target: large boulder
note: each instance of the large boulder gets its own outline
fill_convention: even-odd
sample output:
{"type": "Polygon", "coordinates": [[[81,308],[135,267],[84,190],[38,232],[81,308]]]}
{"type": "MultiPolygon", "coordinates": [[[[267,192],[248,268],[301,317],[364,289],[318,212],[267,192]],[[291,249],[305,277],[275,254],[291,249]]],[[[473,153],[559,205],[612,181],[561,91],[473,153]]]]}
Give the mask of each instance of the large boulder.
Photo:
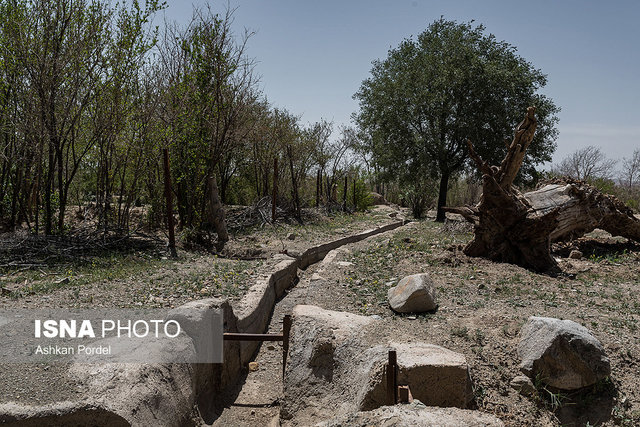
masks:
{"type": "Polygon", "coordinates": [[[359,410],[370,410],[387,404],[386,397],[386,377],[384,373],[384,367],[388,360],[388,348],[396,349],[397,356],[398,372],[397,381],[399,385],[408,385],[414,398],[430,406],[467,408],[473,399],[472,384],[466,359],[464,355],[436,345],[419,343],[390,343],[389,347],[377,346],[367,352],[375,362],[369,380],[368,386],[359,404],[359,410]]]}
{"type": "Polygon", "coordinates": [[[436,295],[435,284],[426,272],[405,277],[396,286],[389,289],[388,294],[389,304],[394,311],[401,313],[423,312],[435,310],[438,307],[435,301],[436,295]]]}
{"type": "Polygon", "coordinates": [[[455,408],[428,407],[418,401],[409,404],[381,407],[372,411],[359,412],[342,416],[317,424],[318,427],[337,427],[341,426],[360,427],[388,426],[401,427],[500,427],[504,425],[499,419],[492,415],[480,412],[455,408]]]}
{"type": "Polygon", "coordinates": [[[326,411],[345,406],[344,411],[355,412],[359,409],[355,405],[357,383],[363,383],[367,380],[366,369],[366,359],[363,354],[359,337],[363,328],[378,320],[354,314],[325,310],[315,306],[299,305],[294,308],[293,313],[289,352],[284,381],[284,401],[281,407],[280,415],[283,420],[293,419],[298,422],[323,416],[326,411]]]}
{"type": "Polygon", "coordinates": [[[386,199],[381,194],[374,192],[370,193],[373,206],[374,205],[388,205],[388,203],[386,199]]]}
{"type": "Polygon", "coordinates": [[[302,305],[294,307],[289,354],[284,381],[284,398],[280,414],[283,425],[305,425],[333,416],[352,414],[360,411],[375,409],[386,404],[386,378],[383,370],[388,360],[388,351],[392,348],[397,351],[398,374],[398,384],[408,384],[414,397],[431,406],[454,406],[467,407],[472,398],[471,381],[464,356],[434,345],[422,343],[395,343],[383,334],[386,330],[384,320],[360,315],[325,310],[319,307],[302,305]]]}
{"type": "Polygon", "coordinates": [[[589,386],[606,377],[611,373],[610,362],[600,342],[584,327],[574,321],[540,317],[530,317],[521,330],[521,338],[518,348],[518,354],[522,360],[520,367],[521,371],[531,378],[538,378],[548,385],[561,390],[574,390],[589,386]]]}

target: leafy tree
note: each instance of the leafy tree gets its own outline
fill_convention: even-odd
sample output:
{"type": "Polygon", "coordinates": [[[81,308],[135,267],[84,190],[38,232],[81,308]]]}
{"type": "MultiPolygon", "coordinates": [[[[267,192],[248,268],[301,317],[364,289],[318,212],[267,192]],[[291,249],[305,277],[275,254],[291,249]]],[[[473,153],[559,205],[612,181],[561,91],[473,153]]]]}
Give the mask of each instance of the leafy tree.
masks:
{"type": "Polygon", "coordinates": [[[354,117],[360,129],[365,150],[371,153],[375,168],[388,177],[402,175],[413,180],[439,179],[437,221],[443,221],[449,179],[467,163],[466,141],[470,139],[482,157],[493,163],[499,162],[506,151],[505,141],[529,104],[537,107],[538,131],[525,160],[525,171],[532,173],[534,164],[550,160],[550,156],[555,148],[557,113],[558,109],[551,100],[537,91],[546,84],[546,76],[515,52],[517,48],[486,33],[482,25],[474,26],[470,23],[458,23],[441,18],[433,23],[415,39],[406,39],[397,47],[388,51],[387,59],[374,61],[370,77],[364,81],[354,97],[360,103],[360,110],[354,117]]]}

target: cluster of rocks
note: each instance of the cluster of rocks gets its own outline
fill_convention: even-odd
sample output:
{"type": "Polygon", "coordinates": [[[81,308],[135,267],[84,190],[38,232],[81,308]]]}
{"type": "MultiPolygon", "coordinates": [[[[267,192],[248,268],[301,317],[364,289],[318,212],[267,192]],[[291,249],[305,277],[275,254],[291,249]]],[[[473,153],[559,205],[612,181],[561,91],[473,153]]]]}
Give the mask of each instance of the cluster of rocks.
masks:
{"type": "MultiPolygon", "coordinates": [[[[376,332],[383,320],[378,316],[365,316],[326,310],[313,306],[298,306],[294,308],[290,351],[285,380],[285,397],[281,410],[282,425],[304,424],[308,420],[327,418],[326,414],[331,413],[334,418],[318,425],[327,426],[350,425],[358,426],[385,425],[430,426],[434,425],[499,426],[503,423],[494,416],[468,409],[473,399],[471,378],[465,356],[442,347],[420,342],[379,344],[376,332]],[[390,348],[397,350],[398,384],[408,385],[415,401],[408,405],[387,406],[385,366],[390,348]]],[[[600,342],[584,327],[573,321],[531,316],[523,327],[517,351],[521,361],[520,368],[523,374],[513,379],[510,385],[524,395],[533,395],[537,392],[534,382],[558,390],[577,390],[594,384],[610,375],[610,363],[600,342]]],[[[397,313],[416,313],[436,310],[436,283],[426,274],[416,274],[404,278],[387,292],[390,306],[397,313]]]]}
{"type": "MultiPolygon", "coordinates": [[[[522,329],[518,352],[521,361],[521,370],[526,376],[515,377],[512,385],[524,394],[533,394],[532,378],[558,390],[577,390],[594,384],[610,374],[610,363],[600,342],[584,327],[573,321],[539,317],[530,317],[522,329]]],[[[389,289],[388,294],[389,305],[395,312],[402,313],[428,312],[437,309],[435,284],[428,274],[422,273],[405,277],[396,286],[389,289]]],[[[571,258],[580,258],[583,254],[573,251],[571,258]]]]}

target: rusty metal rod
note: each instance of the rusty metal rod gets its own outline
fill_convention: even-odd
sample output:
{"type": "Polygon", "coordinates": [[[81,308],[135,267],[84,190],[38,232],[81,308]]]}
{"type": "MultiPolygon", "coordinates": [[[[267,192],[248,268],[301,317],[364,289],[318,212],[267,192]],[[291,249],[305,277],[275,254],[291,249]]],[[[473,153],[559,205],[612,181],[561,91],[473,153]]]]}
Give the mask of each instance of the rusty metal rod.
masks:
{"type": "Polygon", "coordinates": [[[289,346],[290,331],[292,323],[291,315],[285,315],[283,321],[283,355],[282,374],[284,379],[289,346]]]}
{"type": "Polygon", "coordinates": [[[283,341],[284,337],[283,334],[260,334],[238,333],[223,333],[223,340],[234,341],[283,341]]]}
{"type": "Polygon", "coordinates": [[[388,404],[393,405],[397,404],[397,354],[395,350],[389,350],[388,356],[387,373],[387,398],[388,404]]]}

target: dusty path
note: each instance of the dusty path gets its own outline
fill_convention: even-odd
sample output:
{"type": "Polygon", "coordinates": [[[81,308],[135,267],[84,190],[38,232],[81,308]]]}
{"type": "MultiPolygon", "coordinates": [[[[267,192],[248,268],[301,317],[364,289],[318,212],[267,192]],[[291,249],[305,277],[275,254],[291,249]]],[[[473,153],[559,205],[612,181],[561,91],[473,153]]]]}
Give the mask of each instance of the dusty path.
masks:
{"type": "MultiPolygon", "coordinates": [[[[227,395],[219,416],[212,425],[217,426],[279,426],[279,403],[283,395],[282,368],[282,348],[280,343],[270,343],[266,342],[261,345],[254,361],[258,363],[258,369],[241,378],[236,389],[227,395]]],[[[347,267],[344,262],[338,261],[341,254],[345,254],[356,248],[362,248],[370,245],[372,240],[385,239],[402,228],[383,233],[353,244],[344,246],[328,253],[322,261],[310,266],[304,271],[299,271],[299,283],[294,287],[276,304],[268,333],[280,333],[282,329],[282,320],[285,314],[290,314],[295,306],[301,304],[311,304],[330,309],[339,309],[341,297],[344,292],[343,285],[334,279],[324,277],[333,277],[333,270],[347,267]]]]}

